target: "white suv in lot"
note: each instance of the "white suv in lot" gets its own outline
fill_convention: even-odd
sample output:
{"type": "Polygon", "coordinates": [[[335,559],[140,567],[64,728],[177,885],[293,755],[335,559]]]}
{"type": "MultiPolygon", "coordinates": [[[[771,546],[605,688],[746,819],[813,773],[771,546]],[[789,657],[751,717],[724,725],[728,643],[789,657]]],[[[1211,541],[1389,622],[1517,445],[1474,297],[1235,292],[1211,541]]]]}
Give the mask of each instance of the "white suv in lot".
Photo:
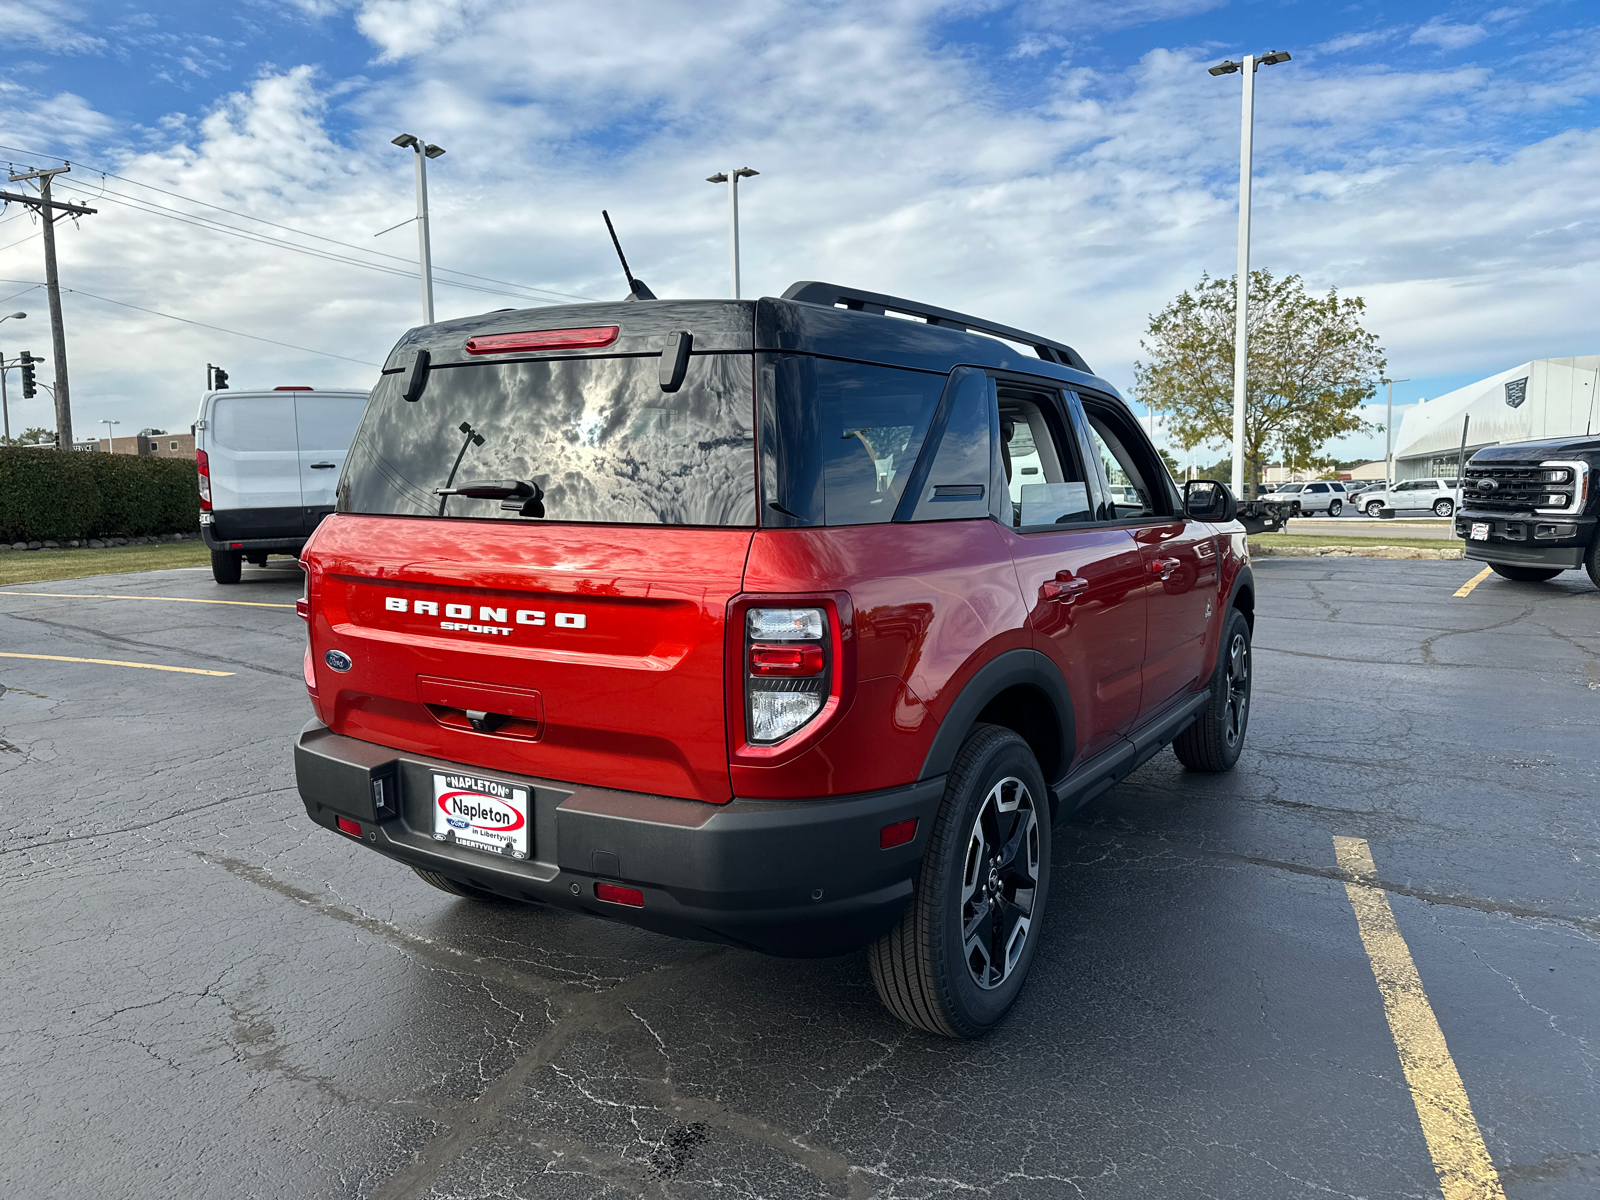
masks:
{"type": "Polygon", "coordinates": [[[1299,502],[1301,514],[1325,513],[1330,516],[1337,516],[1342,511],[1346,497],[1345,485],[1338,481],[1318,481],[1306,483],[1289,483],[1280,485],[1269,495],[1271,499],[1292,498],[1299,502]]]}
{"type": "Polygon", "coordinates": [[[1409,510],[1430,510],[1438,517],[1451,517],[1460,502],[1459,479],[1428,478],[1398,482],[1388,489],[1379,489],[1362,494],[1359,501],[1362,512],[1371,517],[1377,516],[1382,508],[1389,507],[1398,511],[1409,510]]]}

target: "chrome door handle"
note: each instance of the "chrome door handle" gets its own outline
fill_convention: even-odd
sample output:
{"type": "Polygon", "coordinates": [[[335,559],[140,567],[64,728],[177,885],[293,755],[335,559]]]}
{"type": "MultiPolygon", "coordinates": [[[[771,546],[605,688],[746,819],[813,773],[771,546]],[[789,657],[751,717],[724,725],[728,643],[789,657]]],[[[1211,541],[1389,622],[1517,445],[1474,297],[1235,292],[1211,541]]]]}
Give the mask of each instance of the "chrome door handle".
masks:
{"type": "Polygon", "coordinates": [[[1073,577],[1062,571],[1055,579],[1044,582],[1040,589],[1040,597],[1042,601],[1071,601],[1089,587],[1089,581],[1079,577],[1073,577]]]}

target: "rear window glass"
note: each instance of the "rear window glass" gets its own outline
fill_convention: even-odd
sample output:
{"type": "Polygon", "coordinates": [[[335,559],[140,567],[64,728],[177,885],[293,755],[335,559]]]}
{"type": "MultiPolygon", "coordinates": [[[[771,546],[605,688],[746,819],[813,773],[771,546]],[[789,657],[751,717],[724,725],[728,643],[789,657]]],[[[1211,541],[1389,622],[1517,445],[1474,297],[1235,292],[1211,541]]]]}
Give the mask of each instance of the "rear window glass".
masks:
{"type": "Polygon", "coordinates": [[[946,381],[943,375],[819,359],[816,364],[816,392],[821,418],[825,523],[831,526],[890,521],[905,488],[946,381]]]}
{"type": "Polygon", "coordinates": [[[747,355],[694,355],[678,392],[661,391],[657,356],[467,364],[431,370],[419,401],[403,400],[400,374],[386,375],[374,391],[351,447],[339,495],[340,511],[417,516],[448,516],[526,521],[518,501],[438,495],[437,490],[485,481],[523,481],[543,489],[544,519],[556,521],[680,525],[754,525],[756,515],[751,356],[747,355]]]}
{"type": "Polygon", "coordinates": [[[245,396],[218,398],[213,401],[210,423],[210,436],[216,446],[237,451],[297,451],[294,401],[291,394],[267,396],[245,396]]]}

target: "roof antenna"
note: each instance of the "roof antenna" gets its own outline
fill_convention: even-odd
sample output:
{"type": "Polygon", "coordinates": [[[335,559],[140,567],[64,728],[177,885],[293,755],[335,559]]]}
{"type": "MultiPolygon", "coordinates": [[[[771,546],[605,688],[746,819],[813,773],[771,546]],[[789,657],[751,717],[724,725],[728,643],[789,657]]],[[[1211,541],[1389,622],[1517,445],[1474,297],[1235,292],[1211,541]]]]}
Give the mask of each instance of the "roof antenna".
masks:
{"type": "Polygon", "coordinates": [[[656,300],[656,296],[644,283],[633,276],[625,258],[612,222],[607,211],[602,209],[602,214],[622,266],[630,291],[627,300],[656,300]]]}

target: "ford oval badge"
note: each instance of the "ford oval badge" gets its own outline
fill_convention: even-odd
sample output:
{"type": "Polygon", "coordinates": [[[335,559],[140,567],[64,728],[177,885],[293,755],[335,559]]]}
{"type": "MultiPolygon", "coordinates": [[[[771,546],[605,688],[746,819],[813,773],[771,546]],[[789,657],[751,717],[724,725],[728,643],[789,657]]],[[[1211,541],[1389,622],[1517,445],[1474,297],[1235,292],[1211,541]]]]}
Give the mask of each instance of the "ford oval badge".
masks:
{"type": "Polygon", "coordinates": [[[340,672],[347,672],[353,667],[353,660],[346,654],[338,650],[328,650],[324,656],[324,660],[331,669],[340,672]]]}

